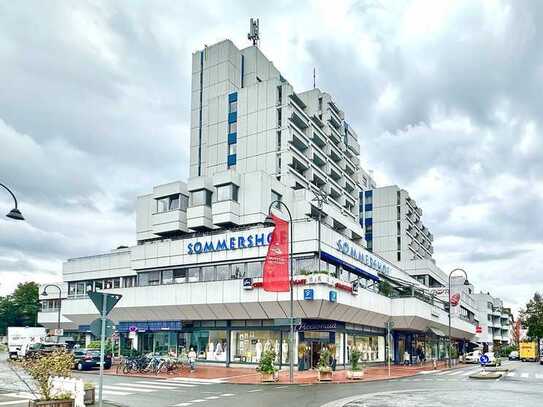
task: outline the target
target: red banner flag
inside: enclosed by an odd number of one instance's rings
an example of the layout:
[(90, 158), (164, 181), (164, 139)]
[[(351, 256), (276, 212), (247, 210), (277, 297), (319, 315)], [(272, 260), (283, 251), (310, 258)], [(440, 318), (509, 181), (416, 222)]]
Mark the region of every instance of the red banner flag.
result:
[(289, 279), (288, 260), (289, 256), (288, 245), (289, 244), (288, 229), (289, 223), (281, 218), (272, 215), (275, 226), (268, 249), (267, 255), (264, 263), (263, 276), (263, 287), (265, 291), (276, 292), (285, 292), (290, 290)]
[(460, 300), (460, 294), (458, 293), (456, 293), (451, 296), (451, 302), (450, 300), (451, 305), (455, 307), (459, 304)]

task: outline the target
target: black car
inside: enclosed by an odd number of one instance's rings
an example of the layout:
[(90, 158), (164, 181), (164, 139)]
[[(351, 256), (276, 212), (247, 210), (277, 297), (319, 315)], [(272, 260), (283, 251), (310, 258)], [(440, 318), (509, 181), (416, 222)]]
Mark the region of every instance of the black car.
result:
[[(74, 368), (78, 370), (86, 370), (90, 369), (94, 367), (99, 367), (100, 363), (100, 351), (95, 349), (90, 349), (81, 348), (73, 350), (74, 360)], [(104, 355), (104, 369), (110, 369), (112, 364), (112, 360), (111, 355)]]

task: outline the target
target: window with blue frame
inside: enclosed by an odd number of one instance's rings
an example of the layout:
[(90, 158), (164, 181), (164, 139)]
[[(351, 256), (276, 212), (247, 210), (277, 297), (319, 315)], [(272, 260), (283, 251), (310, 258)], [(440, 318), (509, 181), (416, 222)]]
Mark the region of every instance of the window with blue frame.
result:
[(228, 168), (231, 168), (235, 166), (237, 161), (237, 126), (238, 96), (237, 91), (228, 95), (228, 131), (227, 140), (228, 144), (227, 165)]

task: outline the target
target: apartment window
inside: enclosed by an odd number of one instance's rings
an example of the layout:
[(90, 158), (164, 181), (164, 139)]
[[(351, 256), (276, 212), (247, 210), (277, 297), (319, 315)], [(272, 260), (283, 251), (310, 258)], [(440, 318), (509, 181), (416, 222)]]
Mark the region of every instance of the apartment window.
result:
[(401, 229), (400, 222), (397, 222), (397, 234), (400, 235), (401, 233)]
[(277, 101), (278, 105), (281, 105), (282, 103), (282, 86), (278, 86), (277, 89)]
[(232, 123), (228, 123), (228, 133), (236, 133), (237, 131), (237, 122), (230, 122)]
[(319, 97), (318, 100), (318, 108), (321, 112), (322, 111), (323, 105), (323, 101), (322, 97)]
[(128, 277), (123, 277), (123, 287), (128, 288), (135, 287), (137, 284), (137, 276), (126, 276)]
[(228, 106), (229, 112), (229, 113), (233, 113), (237, 112), (237, 101), (238, 100), (229, 102), (229, 108)]
[(398, 236), (397, 239), (397, 249), (400, 250), (401, 250), (401, 237)]
[(216, 277), (215, 266), (206, 266), (202, 267), (202, 275), (203, 281), (215, 281), (216, 279)]
[(217, 200), (218, 202), (232, 200), (237, 202), (238, 200), (238, 192), (239, 188), (237, 185), (231, 184), (224, 184), (226, 185), (221, 185), (216, 187), (217, 193)]
[[(282, 201), (282, 195), (278, 193), (273, 190), (271, 192), (271, 202), (278, 201)], [(278, 209), (280, 209), (280, 204), (278, 203), (276, 203), (275, 206)]]
[(231, 278), (230, 267), (229, 263), (225, 265), (217, 265), (216, 268), (216, 279), (219, 280), (227, 280)]
[(104, 288), (103, 281), (101, 280), (97, 280), (97, 282), (96, 280), (94, 284), (95, 288), (95, 291), (102, 290)]
[(172, 284), (173, 282), (173, 270), (166, 270), (162, 271), (162, 284)]
[(281, 131), (279, 131), (281, 130), (277, 131), (277, 138), (276, 140), (277, 150), (281, 150)]
[(192, 205), (195, 206), (203, 206), (201, 205), (211, 206), (212, 198), (212, 192), (206, 189), (201, 189), (203, 190), (199, 190), (191, 192), (192, 200)]
[(278, 127), (282, 127), (282, 109), (278, 108), (280, 109), (277, 109), (277, 123)]
[(181, 194), (176, 194), (156, 199), (157, 203), (157, 213), (165, 212), (173, 210), (181, 210), (186, 211), (188, 204), (188, 196)]
[(400, 208), (398, 205), (397, 210), (397, 220), (400, 220)]
[(169, 210), (174, 210), (179, 209), (180, 201), (179, 195), (175, 195), (171, 197), (170, 196), (169, 206)]
[(365, 204), (368, 205), (372, 205), (372, 196), (371, 194), (367, 194), (367, 192), (372, 192), (370, 191), (366, 191), (365, 196)]
[(399, 250), (397, 253), (397, 260), (398, 262), (401, 261), (401, 253)]
[(397, 191), (397, 205), (400, 205), (400, 191)]

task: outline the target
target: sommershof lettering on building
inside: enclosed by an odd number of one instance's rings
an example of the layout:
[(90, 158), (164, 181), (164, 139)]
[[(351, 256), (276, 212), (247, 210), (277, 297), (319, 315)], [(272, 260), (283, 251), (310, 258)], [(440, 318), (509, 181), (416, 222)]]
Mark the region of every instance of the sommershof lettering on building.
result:
[(342, 253), (350, 257), (375, 270), (384, 274), (390, 274), (391, 270), (385, 263), (374, 256), (370, 254), (364, 253), (349, 243), (339, 239), (337, 243), (338, 250)]
[(266, 246), (270, 243), (272, 232), (267, 233), (257, 233), (246, 235), (231, 237), (220, 237), (214, 238), (210, 237), (208, 240), (202, 241), (198, 241), (187, 244), (187, 253), (188, 255), (230, 250), (234, 250), (255, 247)]

